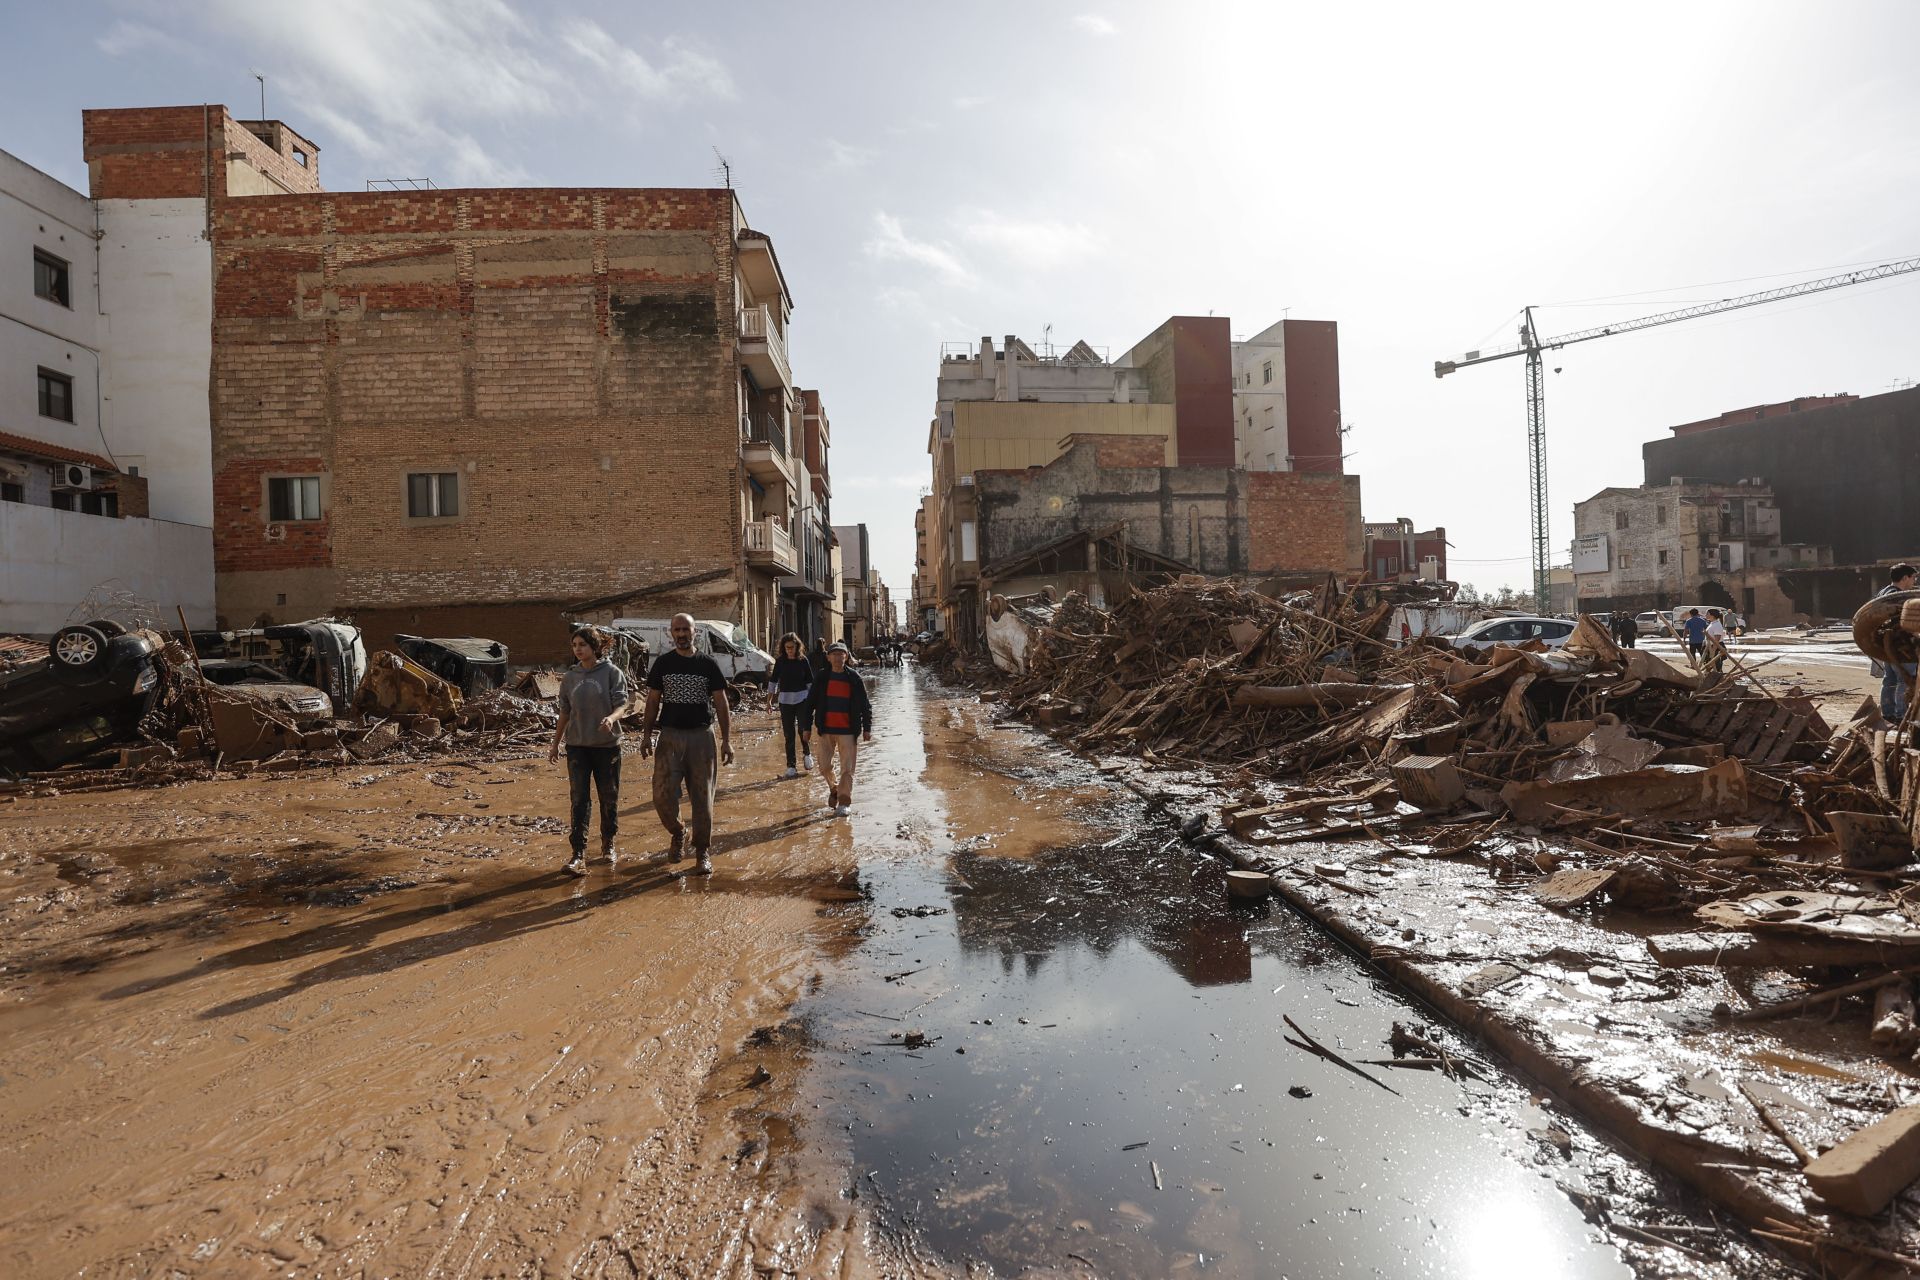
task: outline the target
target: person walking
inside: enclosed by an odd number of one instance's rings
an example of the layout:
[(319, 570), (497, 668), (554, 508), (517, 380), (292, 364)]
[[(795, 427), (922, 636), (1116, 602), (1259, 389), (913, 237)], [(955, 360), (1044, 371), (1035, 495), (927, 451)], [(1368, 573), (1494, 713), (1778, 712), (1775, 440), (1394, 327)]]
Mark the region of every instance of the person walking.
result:
[[(674, 648), (654, 660), (647, 676), (647, 692), (640, 755), (654, 757), (653, 798), (656, 813), (672, 841), (664, 859), (676, 863), (685, 856), (688, 832), (680, 820), (680, 795), (683, 784), (690, 802), (695, 875), (711, 875), (712, 809), (719, 763), (732, 764), (734, 757), (730, 741), (730, 711), (725, 677), (712, 657), (694, 652), (694, 619), (684, 612), (670, 619), (669, 632)], [(718, 763), (712, 726), (717, 719), (719, 727)], [(660, 727), (656, 749), (656, 722)]]
[(570, 795), (570, 857), (563, 869), (574, 876), (584, 876), (588, 826), (593, 792), (598, 791), (601, 853), (611, 863), (615, 862), (620, 776), (620, 718), (629, 699), (626, 678), (620, 667), (603, 657), (609, 637), (593, 628), (580, 628), (572, 637), (571, 646), (576, 662), (563, 676), (557, 699), (558, 719), (548, 759), (557, 764), (563, 742), (566, 748)]
[[(819, 769), (829, 788), (828, 806), (839, 816), (848, 816), (859, 741), (872, 741), (872, 711), (863, 679), (849, 664), (850, 651), (844, 643), (836, 643), (827, 650), (829, 670), (814, 681), (809, 704), (820, 744)], [(835, 774), (836, 757), (841, 767), (837, 781)]]
[(1722, 611), (1711, 608), (1705, 634), (1711, 670), (1718, 672), (1723, 670), (1727, 654), (1725, 645), (1728, 633), (1724, 624)]
[[(1886, 719), (1896, 725), (1904, 721), (1918, 664), (1882, 663), (1882, 679), (1880, 697), (1880, 709)], [(1893, 565), (1889, 572), (1889, 583), (1878, 594), (1882, 596), (1913, 590), (1916, 584), (1916, 567), (1909, 562)]]
[(823, 637), (815, 637), (813, 644), (808, 656), (815, 680), (829, 670), (827, 642)]
[(782, 638), (772, 674), (779, 709), (786, 756), (785, 779), (798, 777), (796, 765), (796, 738), (800, 748), (805, 771), (811, 773), (814, 767), (811, 739), (812, 735), (811, 716), (808, 706), (815, 674), (797, 634), (789, 633)]
[(1682, 628), (1691, 664), (1697, 670), (1701, 667), (1704, 655), (1707, 626), (1707, 622), (1702, 618), (1698, 609), (1694, 608), (1690, 610)]
[(1637, 621), (1632, 613), (1620, 613), (1619, 617), (1620, 643), (1627, 648), (1637, 648), (1638, 628)]

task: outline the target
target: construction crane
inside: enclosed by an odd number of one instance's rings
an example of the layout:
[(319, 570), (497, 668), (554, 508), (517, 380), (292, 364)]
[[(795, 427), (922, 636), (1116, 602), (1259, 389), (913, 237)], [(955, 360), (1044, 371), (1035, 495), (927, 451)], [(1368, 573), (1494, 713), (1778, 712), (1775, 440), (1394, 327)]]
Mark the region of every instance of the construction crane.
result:
[(1536, 608), (1543, 613), (1548, 609), (1551, 555), (1545, 447), (1543, 352), (1598, 338), (1622, 334), (1920, 271), (1920, 258), (1910, 258), (1858, 270), (1543, 339), (1538, 336), (1532, 306), (1524, 308), (1516, 345), (1493, 350), (1468, 352), (1458, 360), (1434, 362), (1436, 379), (1463, 368), (1520, 355), (1525, 355), (1531, 521), (1531, 558)]

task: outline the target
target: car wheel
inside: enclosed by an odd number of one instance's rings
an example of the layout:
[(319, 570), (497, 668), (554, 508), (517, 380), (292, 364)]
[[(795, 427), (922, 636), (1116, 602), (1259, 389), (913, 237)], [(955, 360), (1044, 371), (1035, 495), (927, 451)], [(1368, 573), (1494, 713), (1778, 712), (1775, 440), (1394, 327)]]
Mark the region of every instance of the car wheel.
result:
[(1920, 591), (1911, 590), (1871, 598), (1857, 611), (1852, 620), (1853, 637), (1857, 647), (1866, 655), (1883, 663), (1910, 662), (1917, 645), (1915, 637), (1901, 629), (1903, 609), (1908, 602), (1920, 599)]
[(93, 625), (74, 625), (63, 628), (54, 635), (50, 648), (52, 661), (56, 669), (68, 674), (82, 674), (98, 667), (107, 660), (108, 636)]

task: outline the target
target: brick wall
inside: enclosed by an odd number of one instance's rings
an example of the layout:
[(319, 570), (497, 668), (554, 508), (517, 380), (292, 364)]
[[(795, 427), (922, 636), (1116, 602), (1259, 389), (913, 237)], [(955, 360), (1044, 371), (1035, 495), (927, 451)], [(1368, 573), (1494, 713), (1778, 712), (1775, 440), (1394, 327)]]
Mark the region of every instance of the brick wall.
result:
[(1365, 565), (1359, 477), (1327, 473), (1289, 472), (1248, 472), (1248, 518), (1250, 534), (1250, 570), (1258, 574), (1279, 571), (1329, 571), (1358, 575)]
[[(258, 197), (217, 202), (213, 424), (217, 503), (216, 562), (222, 604), (266, 599), (265, 577), (290, 584), (282, 618), (340, 609), (458, 619), (487, 617), (516, 628), (557, 618), (557, 602), (584, 599), (726, 567), (742, 579), (731, 194), (707, 190), (511, 190)], [(261, 477), (296, 460), (328, 476), (326, 519), (271, 541), (257, 511)], [(419, 521), (407, 514), (406, 475), (420, 471), (458, 475), (460, 515)]]
[(1096, 463), (1100, 468), (1157, 468), (1164, 465), (1166, 441), (1164, 436), (1091, 434), (1080, 433), (1069, 437), (1072, 442), (1089, 441), (1094, 443)]
[(149, 483), (146, 477), (115, 472), (111, 473), (96, 473), (96, 486), (100, 491), (116, 493), (117, 499), (117, 515), (122, 518), (146, 518), (150, 515), (149, 496)]
[(83, 156), (88, 166), (91, 197), (100, 199), (180, 198), (224, 194), (223, 138), (227, 120), (224, 107), (191, 106), (83, 111)]

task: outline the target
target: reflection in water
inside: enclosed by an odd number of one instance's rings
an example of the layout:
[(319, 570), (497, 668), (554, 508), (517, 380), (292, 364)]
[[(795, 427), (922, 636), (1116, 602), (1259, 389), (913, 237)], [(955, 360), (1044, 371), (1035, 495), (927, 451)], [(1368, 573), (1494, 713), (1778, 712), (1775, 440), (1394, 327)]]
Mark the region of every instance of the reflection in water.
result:
[[(874, 680), (880, 732), (871, 755), (877, 772), (923, 782), (855, 832), (863, 852), (904, 832), (924, 833), (912, 855), (864, 858), (875, 928), (805, 1009), (827, 1042), (816, 1078), (828, 1122), (851, 1139), (857, 1188), (884, 1233), (959, 1266), (978, 1262), (1005, 1276), (1032, 1269), (1117, 1276), (1160, 1276), (1196, 1270), (1226, 1276), (1624, 1276), (1613, 1250), (1593, 1241), (1571, 1203), (1462, 1110), (1461, 1086), (1421, 1072), (1398, 1073), (1399, 1100), (1283, 1043), (1285, 1013), (1353, 1057), (1381, 1056), (1393, 1020), (1413, 1015), (1286, 911), (1227, 906), (1218, 866), (1132, 840), (1103, 849), (1115, 831), (1160, 829), (1123, 796), (1115, 796), (1094, 837), (1012, 858), (957, 847), (952, 832), (1001, 827), (1015, 844), (1023, 828), (941, 755), (949, 739), (918, 728), (950, 725), (949, 701), (911, 674)], [(982, 728), (963, 741), (967, 754), (1031, 768), (1041, 747), (1023, 730)], [(1095, 785), (1084, 765), (1052, 755), (1043, 773), (1060, 790)], [(947, 915), (894, 917), (889, 907), (949, 906)], [(914, 1052), (898, 1041), (911, 1030), (938, 1039)]]

